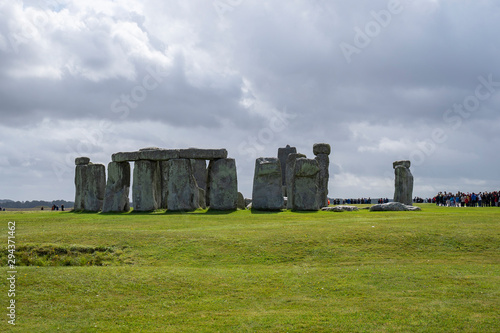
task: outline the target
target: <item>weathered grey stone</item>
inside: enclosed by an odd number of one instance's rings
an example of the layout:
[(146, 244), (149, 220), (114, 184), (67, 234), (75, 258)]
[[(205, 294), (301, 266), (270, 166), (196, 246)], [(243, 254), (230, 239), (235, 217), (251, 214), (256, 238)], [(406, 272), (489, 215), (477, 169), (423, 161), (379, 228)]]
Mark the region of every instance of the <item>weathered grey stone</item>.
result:
[(207, 208), (206, 201), (206, 193), (204, 189), (198, 187), (199, 194), (198, 196), (199, 202), (199, 206), (201, 209), (205, 209)]
[(253, 184), (253, 191), (252, 195), (253, 209), (260, 210), (278, 210), (283, 209), (284, 203), (282, 192), (282, 181), (281, 183), (282, 176), (280, 160), (277, 158), (265, 158), (261, 157), (261, 158), (256, 159), (255, 170)]
[(393, 164), (395, 172), (395, 184), (394, 201), (402, 203), (408, 205), (412, 205), (412, 200), (413, 184), (414, 180), (412, 175), (408, 167), (406, 167), (410, 165), (410, 161), (398, 161)]
[(226, 149), (206, 149), (191, 148), (187, 149), (181, 149), (179, 156), (181, 158), (195, 159), (212, 160), (219, 159), (223, 159), (227, 158), (228, 154)]
[(340, 205), (342, 206), (326, 207), (321, 208), (322, 211), (343, 212), (346, 211), (358, 211), (359, 209), (358, 207), (354, 206), (348, 206)]
[(238, 192), (237, 207), (239, 209), (244, 209), (246, 208), (245, 201), (243, 194), (240, 192)]
[(407, 205), (404, 204), (399, 202), (388, 202), (390, 203), (381, 204), (377, 204), (370, 207), (370, 211), (420, 211), (421, 209), (420, 207)]
[(199, 190), (192, 172), (190, 160), (188, 159), (172, 159), (167, 162), (168, 164), (167, 170), (163, 170), (163, 172), (168, 172), (167, 179), (167, 209), (170, 211), (191, 211), (200, 208), (199, 201)]
[(252, 204), (252, 199), (248, 198), (243, 199), (245, 200), (245, 206), (248, 206), (251, 202)]
[(163, 149), (155, 148), (157, 149), (149, 148), (144, 148), (139, 151), (138, 158), (142, 160), (162, 161), (166, 160), (175, 159), (179, 158), (179, 150), (171, 149)]
[(75, 160), (75, 165), (88, 165), (90, 162), (90, 158), (86, 157), (77, 157)]
[(318, 199), (319, 183), (319, 167), (318, 162), (314, 159), (298, 158), (295, 163), (293, 184), (292, 187), (293, 194), (292, 199), (292, 210), (305, 211), (313, 211), (321, 209), (321, 204)]
[(87, 184), (87, 173), (88, 165), (77, 165), (75, 169), (75, 196), (74, 211), (83, 211), (85, 208), (85, 199)]
[(331, 148), (329, 144), (325, 143), (317, 143), (313, 145), (313, 154), (315, 155), (324, 154), (329, 155), (331, 151)]
[(207, 185), (207, 172), (206, 161), (201, 159), (192, 159), (190, 160), (191, 164), (191, 167), (198, 186), (198, 187), (202, 188), (206, 193)]
[(112, 154), (112, 161), (115, 162), (120, 162), (135, 161), (139, 160), (139, 152), (120, 152)]
[(86, 183), (87, 183), (85, 196), (84, 201), (84, 211), (98, 212), (102, 210), (105, 191), (106, 183), (106, 177), (105, 166), (101, 164), (89, 164), (87, 167)]
[(159, 163), (160, 162), (147, 160), (139, 160), (134, 163), (134, 170), (132, 191), (133, 195), (133, 205), (135, 211), (152, 211), (160, 208), (161, 204), (161, 175)]
[(404, 166), (406, 168), (410, 168), (411, 164), (412, 163), (408, 160), (399, 160), (401, 161), (397, 161), (393, 162), (393, 166), (394, 170), (397, 166)]
[(286, 166), (286, 170), (285, 174), (286, 178), (286, 183), (287, 191), (286, 189), (287, 201), (287, 209), (292, 209), (293, 195), (293, 190), (292, 190), (294, 174), (295, 166), (295, 162), (297, 158), (306, 158), (306, 155), (298, 153), (292, 153), (287, 156)]
[(328, 193), (329, 171), (329, 156), (326, 154), (317, 154), (315, 158), (318, 162), (319, 168), (320, 168), (319, 175), (319, 184), (318, 199), (322, 207), (328, 205)]
[(130, 164), (127, 162), (110, 162), (108, 165), (108, 177), (106, 185), (103, 207), (102, 212), (128, 212), (130, 209), (130, 202), (129, 198), (131, 173)]
[(251, 210), (252, 208), (252, 202), (250, 202), (246, 207), (247, 210)]
[(236, 210), (237, 206), (237, 174), (235, 160), (233, 159), (219, 159), (210, 161), (208, 169), (207, 200), (207, 205), (214, 210)]
[(160, 175), (161, 181), (160, 179), (161, 184), (160, 188), (161, 192), (160, 206), (159, 208), (163, 209), (167, 209), (168, 186), (169, 163), (168, 159), (167, 161), (160, 161), (158, 162), (160, 167)]
[[(278, 149), (278, 158), (280, 162), (282, 174), (281, 177), (281, 182), (283, 186), (286, 186), (286, 179), (287, 161), (287, 157), (291, 154), (297, 153), (297, 151), (296, 147), (290, 147), (290, 145), (287, 145), (286, 147)], [(285, 190), (284, 196), (287, 196), (286, 189)]]

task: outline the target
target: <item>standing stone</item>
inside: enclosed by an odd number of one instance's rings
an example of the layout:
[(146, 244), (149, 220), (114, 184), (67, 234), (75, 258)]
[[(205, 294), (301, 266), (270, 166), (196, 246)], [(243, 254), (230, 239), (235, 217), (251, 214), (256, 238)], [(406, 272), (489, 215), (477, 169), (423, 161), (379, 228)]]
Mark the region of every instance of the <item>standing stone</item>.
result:
[(75, 172), (75, 198), (74, 211), (88, 211), (97, 212), (102, 209), (105, 187), (106, 186), (105, 169), (104, 165), (100, 164), (94, 164), (90, 163), (90, 159), (87, 157), (79, 157), (74, 160), (76, 165)]
[(201, 159), (191, 159), (190, 161), (192, 170), (198, 186), (206, 192), (207, 186), (207, 172), (206, 161)]
[(238, 192), (237, 207), (239, 209), (246, 209), (246, 206), (244, 197), (242, 193), (240, 192)]
[(237, 174), (235, 160), (233, 159), (219, 159), (210, 161), (208, 169), (207, 198), (207, 205), (214, 210), (237, 210)]
[(318, 199), (318, 194), (320, 185), (319, 182), (319, 173), (320, 169), (318, 163), (315, 159), (298, 158), (295, 163), (293, 184), (292, 189), (293, 194), (292, 201), (292, 210), (305, 211), (315, 211), (320, 209), (321, 205)]
[(161, 193), (160, 208), (163, 209), (168, 209), (167, 204), (168, 191), (168, 187), (169, 161), (167, 160), (165, 161), (160, 161), (159, 163), (160, 167), (161, 189)]
[(190, 159), (172, 159), (167, 162), (168, 164), (167, 170), (163, 170), (163, 172), (168, 172), (167, 179), (167, 209), (170, 211), (190, 211), (198, 209), (200, 207), (199, 202), (199, 196), (200, 192), (192, 172)]
[(139, 211), (152, 211), (160, 208), (161, 202), (161, 176), (159, 162), (147, 160), (139, 160), (134, 163), (133, 185), (132, 189), (134, 210)]
[(281, 179), (282, 186), (284, 186), (283, 195), (286, 196), (289, 194), (286, 191), (286, 178), (287, 162), (287, 158), (290, 154), (297, 153), (297, 151), (296, 147), (290, 147), (290, 145), (287, 145), (286, 147), (278, 149), (278, 158), (280, 162), (282, 174)]
[(198, 187), (199, 194), (198, 197), (199, 202), (199, 206), (201, 209), (205, 209), (207, 208), (206, 199), (206, 191), (201, 188)]
[(294, 174), (295, 164), (297, 158), (306, 158), (306, 155), (298, 153), (292, 153), (288, 155), (286, 163), (286, 185), (287, 191), (286, 189), (287, 197), (287, 209), (292, 209), (293, 195), (293, 190), (292, 190)]
[(318, 199), (321, 206), (324, 207), (328, 206), (328, 193), (329, 171), (329, 155), (331, 151), (330, 145), (325, 143), (318, 143), (313, 145), (313, 152), (316, 157), (320, 169), (319, 174), (319, 183), (320, 185), (318, 193), (319, 198)]
[(261, 210), (278, 210), (282, 209), (284, 204), (282, 186), (282, 176), (280, 160), (277, 158), (265, 158), (261, 157), (261, 158), (256, 159), (255, 170), (253, 184), (252, 203), (253, 201), (252, 209)]
[(401, 161), (396, 161), (392, 164), (395, 171), (395, 185), (394, 202), (398, 202), (402, 203), (406, 205), (412, 205), (412, 199), (413, 185), (414, 179), (409, 169), (411, 164), (410, 160), (405, 160)]
[(81, 164), (77, 164), (75, 171), (75, 196), (74, 211), (83, 211), (85, 208), (85, 199), (87, 183), (87, 172), (88, 166), (86, 163), (85, 165)]
[(102, 212), (128, 212), (130, 209), (129, 195), (130, 189), (130, 164), (127, 162), (110, 162), (108, 165), (108, 175)]
[(106, 177), (105, 166), (101, 164), (89, 164), (87, 167), (86, 183), (87, 183), (85, 196), (84, 203), (84, 211), (98, 212), (103, 209), (103, 205), (106, 183)]

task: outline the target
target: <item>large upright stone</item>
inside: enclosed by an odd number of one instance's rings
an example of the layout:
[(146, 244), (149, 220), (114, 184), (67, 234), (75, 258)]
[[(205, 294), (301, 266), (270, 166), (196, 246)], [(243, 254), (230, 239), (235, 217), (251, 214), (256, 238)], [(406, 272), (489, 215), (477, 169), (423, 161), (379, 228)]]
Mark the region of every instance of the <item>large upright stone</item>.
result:
[(90, 163), (90, 159), (86, 157), (80, 157), (75, 159), (76, 168), (75, 169), (75, 198), (74, 211), (86, 211), (97, 212), (102, 209), (106, 183), (105, 168), (103, 164), (94, 164)]
[(202, 159), (191, 159), (190, 161), (193, 174), (196, 180), (198, 186), (206, 192), (207, 188), (207, 170), (206, 161)]
[(253, 184), (252, 203), (253, 201), (252, 209), (261, 210), (278, 210), (282, 209), (284, 205), (284, 201), (282, 193), (282, 173), (280, 161), (278, 158), (265, 158), (261, 157), (261, 158), (256, 159), (255, 170)]
[(85, 208), (85, 199), (87, 184), (87, 174), (88, 164), (77, 164), (75, 170), (75, 196), (74, 211), (83, 211)]
[(130, 164), (127, 162), (110, 162), (108, 165), (108, 176), (105, 193), (102, 212), (128, 212), (130, 209), (130, 202), (129, 198), (131, 173)]
[(167, 178), (167, 189), (166, 206), (169, 211), (192, 211), (200, 208), (199, 196), (200, 192), (192, 172), (190, 159), (172, 159), (167, 162), (167, 167), (161, 171), (168, 174), (163, 179)]
[(329, 171), (329, 155), (331, 151), (330, 145), (325, 143), (318, 143), (313, 145), (313, 152), (316, 157), (320, 169), (319, 174), (319, 189), (318, 193), (319, 199), (318, 199), (321, 206), (324, 207), (328, 206), (328, 193)]
[(104, 193), (105, 195), (106, 177), (105, 166), (101, 164), (89, 164), (87, 167), (87, 171), (86, 180), (87, 184), (85, 197), (84, 202), (84, 211), (98, 212), (103, 209)]
[(233, 159), (219, 159), (210, 161), (208, 169), (207, 200), (207, 206), (214, 210), (236, 210), (237, 206), (237, 174), (235, 160)]
[(288, 155), (286, 163), (286, 170), (285, 174), (286, 178), (286, 183), (287, 205), (287, 209), (292, 209), (293, 195), (293, 184), (295, 164), (297, 158), (306, 158), (306, 155), (298, 153), (293, 153)]
[(161, 202), (161, 176), (159, 162), (147, 160), (139, 160), (134, 163), (133, 188), (132, 186), (133, 200), (134, 211), (152, 211), (160, 208)]
[(402, 161), (397, 161), (393, 163), (393, 167), (395, 171), (395, 185), (394, 202), (398, 202), (402, 203), (406, 205), (412, 205), (412, 199), (413, 185), (414, 179), (409, 169), (411, 163), (407, 159)]
[[(280, 162), (282, 174), (281, 177), (282, 186), (286, 186), (286, 172), (287, 168), (286, 164), (288, 155), (295, 153), (297, 153), (297, 151), (296, 147), (290, 147), (290, 145), (285, 146), (287, 147), (282, 148), (278, 148), (278, 158)], [(285, 188), (284, 194), (287, 195), (286, 190)]]
[(315, 211), (321, 209), (321, 204), (318, 199), (319, 183), (319, 173), (320, 169), (318, 163), (315, 159), (298, 158), (295, 163), (293, 184), (292, 189), (293, 194), (292, 201), (292, 210), (303, 211)]

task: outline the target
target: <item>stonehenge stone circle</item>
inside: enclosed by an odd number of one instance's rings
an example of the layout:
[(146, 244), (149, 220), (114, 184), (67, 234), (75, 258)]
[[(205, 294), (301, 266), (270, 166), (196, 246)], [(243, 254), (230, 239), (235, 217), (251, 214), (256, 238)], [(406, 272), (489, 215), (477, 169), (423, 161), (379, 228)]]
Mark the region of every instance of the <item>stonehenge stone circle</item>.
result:
[(252, 201), (252, 209), (261, 210), (279, 210), (283, 208), (284, 204), (282, 185), (282, 173), (280, 160), (277, 158), (265, 158), (261, 157), (261, 158), (256, 159), (253, 184)]
[(199, 197), (200, 192), (191, 169), (191, 163), (189, 159), (172, 159), (167, 162), (168, 163), (166, 170), (162, 170), (163, 173), (167, 173), (166, 180), (167, 178), (167, 191), (166, 208), (171, 211), (191, 211), (200, 208)]
[(160, 208), (162, 202), (161, 197), (162, 192), (161, 185), (161, 175), (159, 162), (148, 160), (137, 160), (134, 164), (133, 184), (132, 189), (134, 211), (152, 211)]
[(397, 202), (402, 203), (406, 205), (412, 205), (412, 199), (413, 185), (414, 179), (409, 169), (411, 163), (408, 160), (396, 161), (392, 164), (395, 171), (395, 189), (393, 202)]
[(237, 177), (236, 164), (234, 159), (227, 158), (210, 160), (208, 169), (207, 200), (207, 206), (214, 210), (237, 210)]
[(306, 155), (298, 153), (292, 153), (287, 156), (286, 166), (286, 170), (285, 174), (286, 178), (286, 183), (287, 191), (286, 189), (287, 197), (287, 209), (292, 209), (293, 195), (293, 191), (292, 189), (293, 185), (293, 181), (295, 169), (295, 162), (297, 158), (306, 158)]
[(76, 187), (74, 210), (77, 211), (81, 211), (98, 212), (102, 210), (105, 191), (106, 181), (105, 166), (101, 164), (94, 164), (90, 163), (90, 158), (82, 157), (75, 159), (76, 168), (75, 171), (75, 189)]
[(108, 177), (106, 185), (105, 193), (102, 212), (128, 212), (130, 209), (130, 202), (129, 197), (130, 187), (131, 171), (129, 162), (110, 162), (108, 165)]
[(292, 190), (293, 194), (292, 201), (292, 210), (305, 211), (310, 211), (319, 210), (321, 205), (318, 194), (320, 185), (319, 180), (319, 173), (320, 169), (317, 160), (313, 159), (297, 158), (295, 162), (294, 175)]
[(287, 166), (286, 164), (288, 155), (295, 153), (297, 153), (297, 151), (296, 147), (290, 147), (290, 145), (287, 145), (286, 147), (278, 149), (278, 158), (280, 162), (281, 166), (282, 175), (281, 176), (281, 180), (282, 186), (284, 186), (285, 187), (283, 195), (287, 196), (286, 189), (286, 174)]
[(328, 206), (328, 193), (329, 171), (329, 155), (331, 151), (330, 145), (325, 143), (319, 143), (313, 145), (313, 152), (319, 165), (320, 170), (319, 173), (319, 179), (320, 185), (318, 194), (321, 207), (325, 207)]

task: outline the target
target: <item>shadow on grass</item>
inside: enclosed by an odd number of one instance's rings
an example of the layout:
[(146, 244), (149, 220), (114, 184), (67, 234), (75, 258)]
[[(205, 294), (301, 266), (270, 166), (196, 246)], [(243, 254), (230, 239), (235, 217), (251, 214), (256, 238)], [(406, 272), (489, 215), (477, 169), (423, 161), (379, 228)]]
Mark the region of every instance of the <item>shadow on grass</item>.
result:
[(284, 212), (286, 212), (286, 210), (261, 210), (253, 209), (253, 208), (249, 211), (251, 211), (251, 214), (276, 214)]

